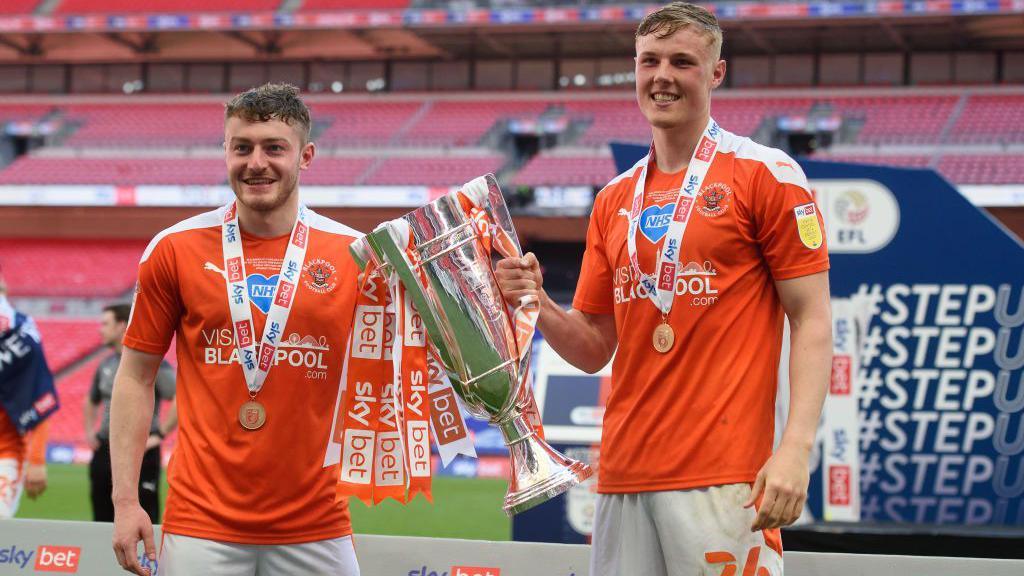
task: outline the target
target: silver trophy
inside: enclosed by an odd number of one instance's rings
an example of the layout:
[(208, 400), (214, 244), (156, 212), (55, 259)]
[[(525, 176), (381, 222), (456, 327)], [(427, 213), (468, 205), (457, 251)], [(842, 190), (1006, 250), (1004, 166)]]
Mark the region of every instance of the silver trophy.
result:
[[(501, 431), (511, 456), (511, 477), (503, 508), (509, 516), (522, 512), (560, 494), (592, 476), (591, 467), (564, 456), (538, 437), (523, 411), (533, 404), (533, 393), (526, 380), (531, 354), (518, 355), (513, 322), (493, 274), (491, 257), (485, 247), (478, 227), (452, 192), (396, 220), (384, 223), (350, 247), (354, 258), (362, 269), (371, 260), (378, 264), (385, 275), (396, 274), (423, 319), (435, 357), (441, 362), (468, 412), (479, 418), (487, 420)], [(492, 223), (504, 230), (517, 252), (521, 252), (508, 210), (494, 176), (489, 174), (465, 185), (464, 192), (470, 190)], [(415, 256), (410, 261), (406, 249), (409, 235), (413, 241)]]

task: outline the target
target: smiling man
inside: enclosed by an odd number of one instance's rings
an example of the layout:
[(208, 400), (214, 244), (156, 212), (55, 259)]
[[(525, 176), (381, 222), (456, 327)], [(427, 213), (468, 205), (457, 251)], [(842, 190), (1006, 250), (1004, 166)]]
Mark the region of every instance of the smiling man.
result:
[(207, 574), (230, 575), (359, 574), (346, 503), (335, 501), (336, 469), (319, 467), (326, 447), (357, 290), (355, 264), (346, 254), (358, 232), (308, 210), (299, 203), (299, 174), (312, 164), (316, 150), (310, 139), (310, 114), (293, 86), (269, 84), (240, 94), (226, 105), (224, 146), (228, 178), (236, 199), (220, 209), (195, 216), (159, 233), (143, 253), (133, 311), (126, 333), (111, 406), (111, 440), (115, 517), (114, 550), (121, 567), (140, 575), (149, 572), (137, 563), (136, 549), (140, 538), (150, 559), (156, 556), (151, 520), (140, 506), (136, 488), (153, 406), (153, 378), (173, 336), (177, 333), (179, 440), (168, 470), (169, 489), (158, 572), (164, 576)]
[[(829, 266), (821, 219), (800, 166), (782, 152), (725, 131), (711, 119), (711, 93), (724, 79), (727, 64), (721, 59), (722, 33), (714, 15), (696, 5), (676, 2), (648, 15), (636, 32), (636, 94), (639, 107), (652, 128), (653, 141), (649, 155), (608, 184), (595, 199), (580, 276), (571, 310), (565, 311), (545, 294), (539, 264), (533, 255), (500, 261), (495, 273), (509, 304), (531, 294), (542, 302), (538, 326), (553, 348), (569, 362), (590, 373), (599, 370), (614, 356), (611, 389), (604, 417), (591, 569), (591, 576), (727, 574), (782, 575), (780, 527), (793, 522), (801, 512), (809, 479), (808, 458), (823, 403), (831, 357), (831, 331), (827, 271)], [(780, 446), (773, 452), (774, 409), (784, 313), (791, 322), (790, 415)]]

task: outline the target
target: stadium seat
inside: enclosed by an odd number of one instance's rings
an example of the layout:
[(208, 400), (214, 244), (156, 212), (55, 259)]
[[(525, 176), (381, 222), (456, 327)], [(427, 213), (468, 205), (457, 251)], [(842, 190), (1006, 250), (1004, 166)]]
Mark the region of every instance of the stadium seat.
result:
[(540, 186), (566, 186), (579, 185), (601, 187), (608, 183), (616, 174), (614, 161), (611, 157), (597, 156), (581, 156), (547, 155), (541, 154), (533, 158), (512, 180), (513, 185)]
[(98, 331), (99, 327), (99, 320), (57, 319), (39, 319), (37, 322), (42, 338), (45, 355), (51, 371), (56, 374), (101, 346), (101, 339)]
[(501, 166), (504, 158), (497, 156), (472, 157), (395, 157), (384, 160), (370, 176), (365, 184), (370, 185), (414, 185), (437, 186), (458, 186), (480, 175), (496, 172)]
[(976, 155), (955, 155), (942, 157), (938, 166), (938, 170), (951, 181), (958, 184), (983, 184), (994, 185), (1017, 184), (1024, 182), (1024, 155)]
[(226, 182), (224, 159), (217, 158), (58, 158), (22, 156), (0, 172), (0, 184), (61, 184), (126, 185), (157, 184), (176, 185), (214, 185)]
[(224, 107), (218, 104), (170, 103), (91, 104), (75, 104), (63, 107), (64, 119), (81, 125), (63, 144), (72, 147), (162, 147), (200, 145), (217, 146), (224, 141)]
[(0, 14), (10, 15), (23, 14), (31, 14), (41, 2), (43, 0), (5, 0), (0, 3)]
[(143, 12), (158, 13), (179, 12), (177, 13), (198, 12), (272, 11), (280, 7), (282, 0), (248, 0), (243, 4), (233, 0), (148, 0), (141, 2), (134, 0), (60, 0), (54, 12), (61, 14), (118, 13), (139, 13)]
[(1024, 142), (1024, 95), (972, 95), (952, 130), (950, 138), (952, 142), (965, 144), (1016, 143)]
[(0, 263), (3, 267), (4, 275), (12, 296), (67, 297), (118, 297), (129, 291), (135, 282), (139, 260), (148, 240), (52, 239), (1, 239)]

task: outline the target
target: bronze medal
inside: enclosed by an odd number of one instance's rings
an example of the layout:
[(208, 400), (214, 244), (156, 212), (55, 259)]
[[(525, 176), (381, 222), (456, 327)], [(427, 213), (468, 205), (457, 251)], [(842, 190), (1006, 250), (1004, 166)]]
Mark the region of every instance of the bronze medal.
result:
[(250, 430), (256, 430), (262, 427), (266, 419), (266, 411), (263, 405), (253, 399), (243, 404), (239, 411), (239, 421), (243, 428)]
[(663, 354), (668, 352), (672, 347), (674, 343), (674, 330), (666, 323), (662, 323), (657, 326), (653, 333), (653, 345), (656, 351)]

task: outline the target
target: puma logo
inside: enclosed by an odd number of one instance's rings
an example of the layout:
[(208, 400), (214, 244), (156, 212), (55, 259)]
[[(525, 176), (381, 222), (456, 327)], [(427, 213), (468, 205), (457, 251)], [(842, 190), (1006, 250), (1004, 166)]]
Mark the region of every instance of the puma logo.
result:
[(218, 267), (214, 264), (210, 262), (206, 262), (204, 265), (204, 270), (208, 271), (212, 271), (218, 273), (223, 277), (226, 282), (228, 279), (226, 272)]
[(618, 215), (626, 218), (629, 219), (630, 215), (628, 211), (624, 208), (620, 208), (618, 211)]
[(780, 161), (776, 161), (775, 163), (777, 167), (786, 167), (792, 169), (790, 170), (795, 170), (794, 166), (789, 162)]

